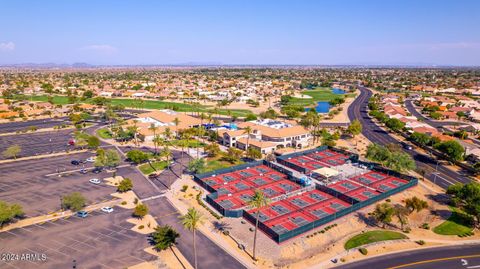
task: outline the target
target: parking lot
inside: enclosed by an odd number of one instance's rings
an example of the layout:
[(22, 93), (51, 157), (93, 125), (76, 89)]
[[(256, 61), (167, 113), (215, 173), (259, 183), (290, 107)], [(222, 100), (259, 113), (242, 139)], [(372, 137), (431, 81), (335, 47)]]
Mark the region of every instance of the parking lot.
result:
[(51, 128), (64, 124), (70, 124), (70, 123), (67, 117), (62, 117), (60, 118), (31, 120), (27, 121), (19, 121), (4, 123), (0, 124), (0, 134), (5, 133), (9, 133), (26, 130), (31, 127), (35, 127), (38, 129)]
[[(62, 152), (68, 149), (72, 151), (73, 147), (68, 145), (68, 141), (72, 138), (72, 134), (75, 130), (62, 130), (47, 132), (32, 133), (8, 135), (6, 136), (0, 136), (0, 153), (6, 149), (12, 145), (19, 145), (21, 148), (21, 152), (18, 157), (23, 157)], [(0, 159), (6, 159), (1, 153)]]
[[(94, 164), (88, 163), (83, 165), (75, 166), (70, 163), (72, 159), (86, 159), (94, 154), (87, 152), (85, 153), (79, 153), (66, 156), (60, 156), (0, 164), (0, 170), (2, 173), (0, 184), (0, 200), (18, 203), (22, 205), (27, 216), (35, 216), (45, 214), (60, 209), (60, 196), (76, 191), (80, 192), (87, 198), (90, 203), (100, 202), (111, 198), (110, 194), (116, 189), (103, 183), (98, 185), (87, 182), (92, 178), (97, 178), (101, 179), (112, 175), (106, 172), (98, 174), (94, 174), (90, 172), (86, 174), (81, 174), (78, 170), (83, 167), (88, 168), (92, 168)], [(57, 172), (72, 171), (59, 177)]]
[[(154, 260), (156, 258), (142, 250), (150, 245), (147, 236), (129, 230), (133, 225), (125, 221), (131, 214), (131, 210), (115, 207), (113, 213), (106, 213), (99, 211), (91, 212), (89, 216), (85, 218), (74, 216), (67, 218), (0, 233), (0, 253), (23, 254), (36, 254), (39, 260), (31, 261), (0, 261), (0, 268), (72, 268), (75, 260), (77, 268), (125, 268), (146, 261)], [(41, 260), (43, 254), (46, 260)]]

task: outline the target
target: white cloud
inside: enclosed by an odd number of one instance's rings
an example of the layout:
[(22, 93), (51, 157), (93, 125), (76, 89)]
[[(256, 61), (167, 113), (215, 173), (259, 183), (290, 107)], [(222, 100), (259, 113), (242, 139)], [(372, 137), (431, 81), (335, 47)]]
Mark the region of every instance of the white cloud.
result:
[(13, 51), (15, 48), (15, 43), (14, 43), (10, 41), (11, 42), (1, 43), (0, 44), (0, 51)]
[(117, 52), (119, 50), (115, 47), (110, 45), (102, 44), (100, 45), (92, 45), (86, 46), (81, 48), (81, 50), (94, 51), (106, 54), (112, 54)]

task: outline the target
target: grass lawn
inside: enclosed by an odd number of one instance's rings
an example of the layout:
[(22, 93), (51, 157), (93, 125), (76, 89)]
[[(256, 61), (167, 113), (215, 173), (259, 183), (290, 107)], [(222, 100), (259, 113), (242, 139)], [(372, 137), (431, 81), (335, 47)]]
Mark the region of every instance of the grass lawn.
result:
[(167, 164), (167, 162), (165, 161), (161, 161), (157, 162), (152, 162), (151, 165), (148, 163), (143, 164), (138, 167), (143, 174), (148, 175), (155, 172), (155, 171), (152, 167), (152, 166), (158, 171), (160, 171), (166, 168)]
[(450, 217), (444, 222), (439, 225), (433, 229), (434, 232), (441, 235), (461, 235), (472, 231), (472, 228), (468, 224), (465, 213), (454, 207), (450, 207), (452, 213)]
[(112, 133), (107, 129), (104, 128), (97, 130), (97, 132), (96, 132), (98, 136), (104, 139), (111, 139), (112, 137)]
[(375, 242), (391, 240), (404, 239), (408, 238), (408, 237), (401, 233), (392, 231), (376, 230), (378, 231), (371, 231), (360, 234), (357, 235), (351, 238), (346, 242), (344, 246), (346, 250), (350, 249)]
[[(177, 111), (184, 112), (192, 112), (196, 111), (201, 112), (213, 112), (212, 108), (208, 106), (197, 104), (188, 104), (177, 102), (170, 102), (155, 100), (144, 100), (143, 105), (142, 103), (141, 108), (148, 109), (173, 109)], [(138, 100), (134, 99), (116, 98), (109, 98), (110, 104), (115, 105), (123, 105), (126, 107), (135, 108), (139, 108)], [(250, 110), (244, 109), (219, 109), (218, 114), (224, 115), (228, 115), (230, 110), (230, 115), (240, 117), (244, 117), (252, 113)], [(18, 99), (33, 101), (48, 102), (48, 95), (32, 96), (20, 95), (13, 98)], [(54, 104), (59, 104), (63, 105), (68, 104), (68, 97), (66, 96), (54, 95), (52, 100)], [(91, 99), (78, 101), (81, 103), (91, 103)]]
[[(193, 139), (189, 139), (188, 142), (188, 147), (193, 148), (197, 148), (205, 146), (205, 144), (197, 140)], [(182, 140), (175, 140), (171, 141), (171, 143), (172, 145), (180, 147), (180, 141), (184, 141)]]
[(233, 164), (229, 162), (225, 161), (220, 158), (222, 158), (220, 155), (219, 157), (211, 158), (206, 159), (206, 163), (205, 168), (202, 172), (202, 173), (209, 172), (215, 170), (226, 168), (244, 163), (244, 162), (240, 160)]
[(313, 105), (320, 101), (324, 101), (328, 102), (336, 98), (343, 97), (346, 95), (336, 94), (333, 93), (331, 88), (319, 87), (311, 90), (306, 90), (302, 92), (302, 94), (307, 95), (313, 97), (308, 99), (299, 98), (295, 98), (295, 97), (290, 100), (289, 104), (296, 105)]

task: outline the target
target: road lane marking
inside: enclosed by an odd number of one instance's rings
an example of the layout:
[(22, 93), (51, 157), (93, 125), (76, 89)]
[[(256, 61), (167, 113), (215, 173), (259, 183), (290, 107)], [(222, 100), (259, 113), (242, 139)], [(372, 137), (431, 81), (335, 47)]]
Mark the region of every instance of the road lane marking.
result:
[(475, 265), (477, 266), (469, 266), (465, 268), (467, 268), (471, 269), (476, 268), (480, 268), (480, 265)]
[(415, 265), (430, 263), (442, 261), (454, 260), (456, 259), (475, 258), (480, 257), (480, 255), (478, 254), (476, 255), (457, 256), (454, 257), (442, 258), (427, 260), (410, 263), (396, 266), (387, 268), (390, 269), (395, 269), (402, 268), (410, 266)]

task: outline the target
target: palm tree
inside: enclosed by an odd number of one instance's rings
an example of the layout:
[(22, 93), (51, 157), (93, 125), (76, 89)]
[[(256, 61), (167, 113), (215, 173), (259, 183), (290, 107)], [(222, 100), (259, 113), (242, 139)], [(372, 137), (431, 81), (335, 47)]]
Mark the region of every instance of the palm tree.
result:
[(174, 123), (176, 127), (176, 131), (174, 132), (176, 132), (175, 136), (178, 137), (179, 137), (178, 128), (180, 121), (177, 117), (173, 120), (173, 124)]
[(157, 150), (158, 146), (163, 144), (164, 143), (164, 139), (159, 135), (155, 135), (152, 140), (153, 143), (155, 148), (155, 154), (157, 154)]
[(258, 225), (259, 220), (260, 208), (261, 208), (268, 205), (270, 201), (261, 190), (255, 190), (254, 194), (249, 202), (249, 205), (257, 209), (256, 215), (256, 219), (254, 235), (253, 252), (253, 259), (256, 260), (256, 244)]
[(170, 128), (168, 127), (164, 130), (163, 134), (165, 138), (165, 139), (170, 140), (172, 137), (172, 133)]
[[(155, 139), (156, 135), (156, 131), (158, 130), (158, 127), (153, 123), (151, 123), (150, 127), (148, 129), (153, 132), (153, 136)], [(154, 141), (155, 154), (157, 154), (157, 147), (155, 142)]]
[(196, 269), (197, 267), (197, 261), (196, 246), (195, 242), (196, 236), (196, 231), (203, 222), (203, 217), (201, 213), (199, 211), (192, 207), (193, 208), (189, 208), (186, 214), (180, 217), (181, 219), (182, 225), (187, 229), (193, 232), (193, 239), (194, 261), (194, 268)]
[(251, 127), (249, 126), (247, 126), (244, 130), (244, 132), (242, 133), (247, 134), (247, 142), (246, 146), (245, 151), (248, 151), (249, 143), (250, 135), (252, 132), (253, 131)]

